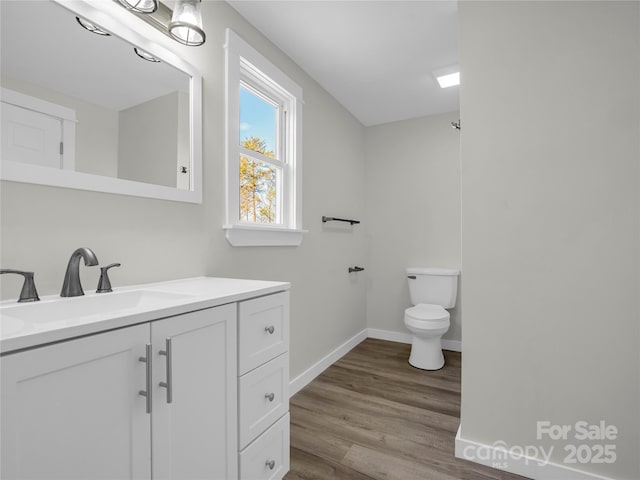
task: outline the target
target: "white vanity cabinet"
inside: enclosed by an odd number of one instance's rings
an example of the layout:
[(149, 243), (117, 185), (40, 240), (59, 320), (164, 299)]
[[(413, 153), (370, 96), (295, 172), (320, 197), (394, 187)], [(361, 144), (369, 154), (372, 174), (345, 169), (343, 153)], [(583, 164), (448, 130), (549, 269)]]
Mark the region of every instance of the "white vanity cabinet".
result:
[(240, 302), (238, 310), (238, 391), (239, 401), (238, 424), (239, 471), (241, 480), (270, 480), (281, 479), (289, 470), (289, 297), (288, 291)]
[(44, 297), (30, 304), (0, 303), (0, 450), (0, 479), (5, 480), (280, 480), (289, 469), (289, 361), (289, 283), (252, 280), (198, 277), (123, 288), (108, 294), (88, 294), (76, 298)]
[(200, 479), (225, 480), (237, 478), (236, 424), (236, 328), (237, 306), (233, 303), (6, 355), (1, 359), (2, 389), (2, 479), (65, 479), (151, 479), (171, 479), (177, 480)]
[(25, 479), (150, 479), (150, 418), (145, 411), (145, 399), (137, 394), (145, 388), (145, 365), (137, 360), (145, 355), (145, 346), (149, 341), (149, 324), (100, 334), (8, 355), (1, 359), (1, 381), (2, 391), (1, 414), (1, 478), (6, 480)]

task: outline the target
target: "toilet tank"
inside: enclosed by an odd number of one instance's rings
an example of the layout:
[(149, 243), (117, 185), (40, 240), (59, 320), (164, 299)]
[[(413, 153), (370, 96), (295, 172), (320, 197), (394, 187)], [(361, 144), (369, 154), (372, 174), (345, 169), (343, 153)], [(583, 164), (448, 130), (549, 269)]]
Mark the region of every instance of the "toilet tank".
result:
[(406, 269), (409, 285), (410, 298), (413, 305), (422, 304), (430, 304), (439, 305), (445, 308), (454, 308), (456, 300), (459, 270), (440, 268), (427, 268), (411, 267)]

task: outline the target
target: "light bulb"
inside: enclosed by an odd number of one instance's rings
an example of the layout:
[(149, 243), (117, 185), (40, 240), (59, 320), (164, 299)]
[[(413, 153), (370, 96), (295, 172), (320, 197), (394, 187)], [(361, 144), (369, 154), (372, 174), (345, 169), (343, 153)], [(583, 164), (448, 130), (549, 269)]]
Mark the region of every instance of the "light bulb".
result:
[(132, 11), (139, 13), (143, 13), (147, 14), (154, 13), (158, 8), (158, 0), (119, 0), (122, 5), (126, 8)]
[(185, 45), (192, 46), (197, 46), (202, 45), (205, 41), (205, 34), (202, 27), (202, 19), (200, 11), (200, 0), (177, 0), (173, 12), (172, 18), (168, 28), (170, 35), (177, 41)]

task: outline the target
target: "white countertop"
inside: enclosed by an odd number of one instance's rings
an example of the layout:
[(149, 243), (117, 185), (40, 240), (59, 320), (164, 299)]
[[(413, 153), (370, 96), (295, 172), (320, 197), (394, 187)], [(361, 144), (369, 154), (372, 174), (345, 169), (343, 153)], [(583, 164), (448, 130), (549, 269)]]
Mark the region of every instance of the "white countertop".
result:
[(110, 293), (87, 293), (82, 297), (65, 298), (55, 295), (42, 297), (40, 302), (18, 303), (14, 300), (0, 302), (0, 352), (4, 354), (13, 351), (145, 322), (269, 294), (290, 289), (290, 283), (209, 277), (198, 277), (186, 279), (116, 288)]

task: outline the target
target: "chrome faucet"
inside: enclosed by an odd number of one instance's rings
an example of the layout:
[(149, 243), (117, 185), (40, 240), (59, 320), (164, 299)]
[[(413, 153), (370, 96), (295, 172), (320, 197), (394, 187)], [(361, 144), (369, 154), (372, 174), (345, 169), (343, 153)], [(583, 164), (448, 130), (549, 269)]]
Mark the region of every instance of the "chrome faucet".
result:
[(80, 258), (83, 258), (86, 266), (93, 266), (98, 265), (98, 260), (93, 251), (86, 247), (82, 247), (74, 251), (69, 260), (64, 279), (61, 294), (62, 297), (72, 297), (85, 295), (81, 285), (79, 273)]

